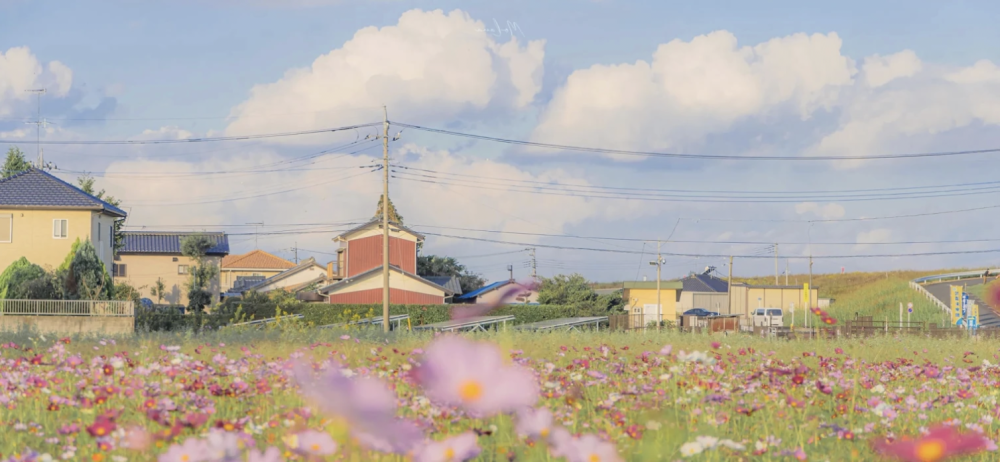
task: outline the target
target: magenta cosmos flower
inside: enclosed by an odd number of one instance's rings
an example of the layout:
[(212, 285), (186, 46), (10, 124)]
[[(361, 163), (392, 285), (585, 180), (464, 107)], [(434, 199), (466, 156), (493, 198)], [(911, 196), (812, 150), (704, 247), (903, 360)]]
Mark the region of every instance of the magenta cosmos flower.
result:
[(444, 405), (463, 407), (471, 416), (488, 417), (500, 412), (509, 412), (532, 406), (537, 402), (539, 392), (537, 381), (531, 372), (518, 366), (505, 364), (499, 348), (493, 344), (469, 341), (460, 337), (447, 335), (440, 338), (429, 346), (415, 376), (431, 400)]
[(461, 462), (469, 460), (478, 456), (481, 451), (477, 443), (477, 438), (475, 433), (467, 432), (441, 441), (432, 441), (428, 442), (417, 451), (413, 457), (413, 462)]
[(915, 439), (905, 438), (890, 443), (883, 440), (875, 441), (874, 446), (876, 451), (899, 460), (907, 462), (936, 462), (955, 456), (971, 454), (983, 451), (991, 446), (991, 441), (977, 433), (961, 433), (953, 427), (947, 426), (940, 426), (931, 429), (927, 435), (922, 435)]

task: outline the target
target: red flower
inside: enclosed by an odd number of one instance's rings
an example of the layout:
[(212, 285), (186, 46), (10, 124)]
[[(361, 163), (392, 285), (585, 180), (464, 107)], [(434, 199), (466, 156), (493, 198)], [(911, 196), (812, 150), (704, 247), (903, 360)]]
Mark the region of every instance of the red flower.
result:
[(935, 462), (954, 456), (977, 453), (986, 450), (991, 442), (983, 436), (976, 433), (959, 433), (954, 427), (944, 426), (932, 428), (927, 436), (920, 436), (916, 439), (906, 438), (891, 442), (880, 440), (874, 443), (875, 450), (881, 453), (906, 462)]
[(107, 436), (117, 428), (117, 425), (111, 420), (104, 418), (98, 418), (91, 426), (86, 427), (86, 431), (93, 437), (103, 437)]
[(114, 367), (109, 364), (105, 364), (102, 369), (104, 375), (108, 376), (113, 375), (114, 371)]
[(634, 439), (640, 439), (642, 436), (642, 432), (637, 425), (630, 425), (626, 430), (626, 434)]
[(791, 381), (797, 385), (801, 385), (804, 381), (805, 380), (804, 376), (800, 375), (794, 375)]

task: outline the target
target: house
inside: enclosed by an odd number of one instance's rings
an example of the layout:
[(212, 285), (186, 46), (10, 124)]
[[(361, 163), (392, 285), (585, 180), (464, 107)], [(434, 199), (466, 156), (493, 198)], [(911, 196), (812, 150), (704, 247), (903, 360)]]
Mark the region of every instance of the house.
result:
[[(749, 315), (755, 308), (782, 308), (786, 310), (794, 309), (802, 312), (805, 293), (803, 286), (787, 285), (750, 285), (743, 283), (733, 283), (731, 287), (732, 295), (730, 314)], [(818, 287), (810, 287), (810, 302), (817, 305), (818, 299)]]
[(693, 273), (680, 280), (683, 286), (677, 308), (678, 313), (683, 313), (694, 308), (700, 308), (723, 314), (729, 314), (729, 285), (727, 281), (709, 274), (713, 268), (709, 268), (703, 273)]
[(90, 241), (107, 270), (111, 272), (114, 255), (114, 221), (127, 217), (125, 211), (91, 195), (43, 170), (33, 168), (0, 180), (0, 272), (22, 256), (43, 267), (55, 268), (62, 264), (76, 241)]
[(327, 269), (316, 262), (315, 258), (309, 258), (298, 265), (282, 272), (262, 280), (256, 284), (250, 286), (243, 289), (244, 291), (249, 290), (264, 293), (279, 289), (283, 289), (293, 293), (314, 284), (319, 284), (327, 280)]
[(660, 297), (661, 310), (657, 311), (657, 281), (626, 281), (623, 285), (623, 299), (630, 314), (641, 316), (643, 325), (656, 321), (659, 313), (661, 321), (676, 321), (678, 317), (678, 311), (677, 304), (684, 285), (678, 281), (660, 281)]
[(221, 285), (228, 291), (235, 286), (238, 277), (257, 276), (267, 278), (277, 275), (296, 266), (295, 263), (261, 250), (255, 250), (244, 254), (230, 255), (223, 258), (220, 269), (220, 277)]
[[(426, 279), (453, 292), (455, 296), (461, 295), (462, 293), (461, 282), (457, 276), (425, 276)], [(445, 302), (451, 302), (451, 296)]]
[[(481, 288), (462, 295), (458, 297), (455, 297), (455, 301), (461, 303), (496, 304), (501, 303), (500, 297), (505, 293), (504, 288), (516, 283), (514, 280), (505, 280), (492, 283)], [(537, 290), (527, 288), (514, 294), (510, 294), (508, 298), (510, 304), (538, 304), (538, 294)]]
[[(197, 234), (203, 235), (214, 241), (215, 245), (206, 251), (206, 261), (218, 266), (229, 252), (228, 236), (222, 232), (203, 233), (144, 231), (140, 232), (123, 232), (124, 244), (117, 257), (113, 272), (114, 282), (125, 282), (138, 290), (143, 297), (160, 303), (160, 297), (152, 296), (151, 292), (156, 286), (158, 281), (162, 282), (165, 290), (161, 300), (165, 304), (186, 305), (188, 301), (187, 292), (187, 285), (190, 280), (190, 267), (197, 265), (196, 261), (183, 255), (181, 251), (181, 242), (186, 237)], [(210, 290), (215, 294), (219, 294), (221, 286), (220, 281), (217, 276), (210, 284)]]
[[(383, 232), (381, 220), (373, 220), (333, 238), (342, 245), (338, 251), (337, 271), (331, 279), (341, 279), (318, 290), (333, 304), (375, 304), (383, 302)], [(390, 302), (394, 304), (443, 304), (446, 298), (454, 295), (454, 291), (416, 275), (416, 253), (417, 243), (423, 240), (423, 236), (399, 224), (390, 223), (389, 235), (390, 290)]]

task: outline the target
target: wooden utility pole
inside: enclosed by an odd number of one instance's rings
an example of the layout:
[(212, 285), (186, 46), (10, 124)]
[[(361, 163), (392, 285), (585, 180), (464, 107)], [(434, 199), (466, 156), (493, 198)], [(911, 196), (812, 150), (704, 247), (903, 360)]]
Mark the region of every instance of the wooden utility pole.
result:
[(662, 315), (661, 292), (661, 269), (662, 265), (661, 248), (661, 243), (659, 240), (657, 243), (657, 258), (656, 262), (657, 270), (657, 314), (658, 318), (657, 327), (659, 331), (662, 323)]
[(786, 258), (786, 262), (785, 281), (785, 285), (788, 286), (789, 284), (789, 279), (788, 281), (789, 275), (789, 262)]
[(733, 314), (732, 307), (732, 282), (733, 262), (733, 258), (731, 255), (729, 258), (729, 265), (728, 288), (727, 292), (728, 298), (729, 310), (729, 314)]
[(383, 248), (383, 331), (387, 333), (390, 331), (390, 260), (389, 256), (390, 248), (389, 217), (389, 169), (388, 146), (388, 132), (389, 124), (387, 118), (387, 108), (383, 106), (384, 119), (383, 132), (383, 197), (382, 204)]

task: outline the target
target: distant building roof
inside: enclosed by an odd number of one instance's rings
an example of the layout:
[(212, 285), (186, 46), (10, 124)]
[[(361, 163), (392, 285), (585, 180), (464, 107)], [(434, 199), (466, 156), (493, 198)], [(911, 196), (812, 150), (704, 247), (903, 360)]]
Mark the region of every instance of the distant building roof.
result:
[(485, 286), (468, 293), (462, 295), (454, 298), (457, 300), (465, 300), (474, 299), (479, 296), (483, 294), (500, 288), (509, 284), (514, 283), (514, 281), (507, 280), (503, 280), (489, 284)]
[[(381, 265), (367, 271), (320, 288), (317, 292), (324, 294), (329, 294), (329, 292), (336, 289), (350, 284), (356, 281), (361, 280), (375, 272), (381, 272), (383, 267)], [(446, 297), (454, 294), (452, 290), (435, 283), (425, 278), (406, 271), (394, 265), (390, 265), (390, 270), (407, 276), (434, 287), (442, 290)]]
[(123, 210), (91, 195), (43, 170), (33, 168), (4, 179), (0, 179), (0, 207), (24, 208), (75, 209), (100, 210), (114, 216), (123, 217), (127, 215)]
[(459, 278), (455, 276), (427, 276), (424, 278), (438, 285), (446, 288), (452, 291), (456, 294), (462, 294), (461, 284)]
[(206, 251), (206, 255), (227, 255), (229, 251), (228, 236), (224, 233), (163, 232), (151, 231), (125, 231), (123, 235), (124, 245), (119, 254), (181, 254), (181, 240), (185, 237), (198, 234), (204, 235), (215, 242), (215, 246)]
[(225, 270), (230, 269), (249, 269), (272, 270), (280, 271), (296, 267), (295, 263), (261, 250), (255, 250), (248, 253), (240, 255), (231, 255), (224, 258), (221, 264), (221, 268)]
[[(627, 281), (623, 283), (624, 289), (647, 289), (656, 290), (657, 285), (657, 281)], [(679, 290), (683, 288), (683, 284), (679, 281), (661, 281), (660, 286), (661, 290)]]
[(710, 275), (702, 274), (693, 274), (682, 279), (683, 290), (690, 292), (711, 292), (724, 293), (728, 292), (728, 283), (724, 280)]
[[(751, 288), (781, 289), (795, 289), (802, 290), (804, 286), (800, 285), (753, 285), (745, 283), (734, 282), (732, 286), (743, 286)], [(810, 290), (817, 290), (819, 286), (810, 286)]]
[[(340, 239), (344, 239), (353, 234), (373, 226), (373, 225), (381, 227), (382, 221), (381, 219), (374, 219), (349, 230), (335, 237), (334, 240)], [(425, 236), (410, 229), (396, 222), (390, 221), (390, 227), (394, 227), (411, 234), (417, 237), (418, 240), (424, 240)]]
[[(253, 290), (261, 286), (265, 286), (284, 279), (312, 267), (317, 267), (326, 270), (322, 266), (315, 262), (315, 258), (311, 257), (309, 259), (305, 260), (298, 265), (267, 278), (252, 286), (246, 287), (245, 290)], [(321, 277), (325, 279), (325, 274)]]

